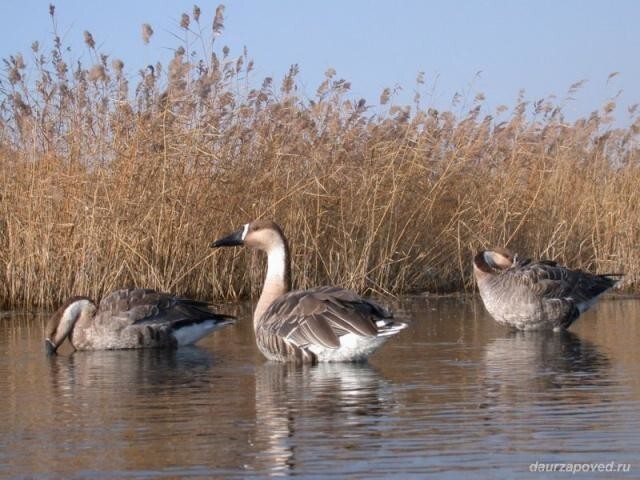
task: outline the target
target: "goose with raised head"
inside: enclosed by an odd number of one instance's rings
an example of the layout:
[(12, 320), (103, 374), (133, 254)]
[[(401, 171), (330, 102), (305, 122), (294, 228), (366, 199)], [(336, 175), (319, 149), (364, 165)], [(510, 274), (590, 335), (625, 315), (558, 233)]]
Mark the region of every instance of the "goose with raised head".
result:
[(364, 361), (390, 337), (406, 327), (406, 323), (394, 321), (392, 314), (385, 308), (346, 289), (328, 286), (317, 287), (306, 290), (291, 291), (291, 272), (288, 242), (281, 228), (272, 221), (257, 220), (245, 225), (237, 231), (210, 244), (212, 248), (243, 245), (267, 252), (267, 270), (265, 282), (253, 316), (253, 324), (258, 348), (268, 360), (308, 363), (339, 361)]
[(148, 289), (134, 289), (118, 290), (104, 297), (98, 307), (90, 298), (79, 296), (70, 298), (60, 306), (47, 322), (45, 343), (47, 354), (54, 354), (67, 337), (75, 350), (99, 350), (149, 348), (173, 348), (194, 343), (208, 334), (234, 322), (234, 317), (212, 312), (210, 304)]
[(616, 284), (619, 274), (596, 274), (566, 268), (553, 261), (544, 260), (536, 262), (520, 259), (507, 249), (496, 248), (478, 252), (473, 259), (474, 272), (480, 294), (486, 309), (497, 322), (521, 330), (531, 330), (550, 329), (559, 330), (568, 328), (579, 316), (596, 302), (599, 296)]

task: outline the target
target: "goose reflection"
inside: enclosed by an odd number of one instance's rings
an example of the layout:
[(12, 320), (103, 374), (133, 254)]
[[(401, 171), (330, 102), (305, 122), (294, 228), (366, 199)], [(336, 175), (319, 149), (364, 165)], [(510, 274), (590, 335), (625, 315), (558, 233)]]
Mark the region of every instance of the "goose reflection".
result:
[(50, 394), (48, 399), (41, 402), (48, 411), (45, 435), (51, 435), (50, 444), (58, 447), (41, 452), (40, 465), (56, 465), (66, 473), (68, 467), (59, 460), (60, 451), (77, 451), (72, 463), (76, 471), (91, 471), (105, 468), (100, 439), (109, 438), (108, 455), (109, 468), (114, 472), (143, 468), (150, 459), (166, 459), (178, 463), (187, 461), (191, 453), (189, 448), (176, 449), (175, 444), (187, 445), (193, 433), (202, 429), (202, 412), (198, 402), (206, 401), (211, 390), (211, 368), (216, 362), (208, 351), (197, 347), (186, 347), (175, 350), (133, 350), (76, 352), (70, 355), (58, 355), (49, 358)]
[(333, 444), (329, 447), (337, 450), (350, 448), (350, 441), (359, 436), (371, 436), (371, 425), (381, 422), (382, 417), (389, 414), (394, 404), (391, 397), (391, 388), (372, 366), (367, 364), (327, 363), (310, 366), (269, 362), (258, 367), (256, 374), (256, 420), (254, 446), (256, 468), (260, 471), (267, 470), (273, 475), (284, 475), (293, 471), (300, 462), (297, 453), (300, 445), (307, 445), (306, 450), (315, 450), (313, 446), (319, 438), (333, 438)]
[(68, 356), (51, 357), (50, 361), (51, 377), (54, 390), (62, 394), (75, 390), (81, 386), (83, 393), (90, 392), (92, 387), (100, 389), (100, 396), (112, 394), (119, 397), (121, 401), (129, 395), (160, 393), (172, 386), (184, 388), (207, 379), (206, 372), (212, 368), (215, 362), (213, 357), (209, 351), (195, 346), (189, 346), (175, 350), (165, 350), (149, 349), (75, 352)]
[[(539, 394), (541, 398), (552, 400), (557, 397), (558, 390), (565, 390), (564, 398), (580, 396), (580, 392), (610, 383), (610, 362), (607, 356), (599, 350), (597, 346), (568, 331), (554, 332), (537, 332), (511, 332), (508, 336), (496, 339), (489, 343), (484, 353), (484, 380), (489, 398), (498, 397), (503, 400), (532, 400), (532, 395)], [(572, 394), (566, 394), (570, 389)]]

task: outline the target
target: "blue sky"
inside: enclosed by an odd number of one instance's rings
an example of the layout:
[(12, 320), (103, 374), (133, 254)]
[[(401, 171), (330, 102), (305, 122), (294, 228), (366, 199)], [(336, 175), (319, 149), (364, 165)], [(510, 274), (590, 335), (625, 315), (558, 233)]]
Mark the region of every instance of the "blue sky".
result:
[[(619, 105), (630, 105), (640, 101), (640, 27), (640, 2), (632, 0), (600, 1), (581, 0), (493, 1), (424, 1), (332, 0), (314, 1), (286, 0), (270, 1), (230, 0), (225, 3), (225, 32), (217, 41), (217, 49), (228, 44), (232, 55), (240, 55), (245, 44), (256, 65), (254, 79), (258, 85), (264, 76), (282, 77), (293, 63), (299, 64), (302, 90), (311, 98), (329, 66), (337, 70), (337, 76), (351, 81), (353, 96), (376, 104), (383, 88), (400, 85), (403, 89), (396, 98), (399, 103), (409, 103), (413, 97), (417, 72), (425, 71), (424, 94), (434, 93), (423, 102), (439, 109), (449, 108), (453, 94), (459, 92), (471, 98), (478, 92), (484, 92), (489, 112), (502, 103), (512, 107), (520, 89), (526, 89), (526, 99), (535, 100), (554, 93), (569, 117), (588, 114), (622, 90)], [(91, 31), (102, 52), (124, 60), (126, 69), (133, 78), (139, 68), (171, 57), (172, 48), (181, 45), (180, 13), (192, 11), (194, 1), (158, 0), (91, 2), (75, 0), (55, 0), (59, 30), (74, 56), (90, 64), (89, 54), (82, 40), (83, 29)], [(0, 7), (3, 23), (0, 33), (0, 58), (18, 52), (29, 54), (32, 41), (37, 40), (48, 48), (51, 44), (51, 25), (48, 13), (48, 1), (3, 1)], [(200, 4), (204, 28), (209, 30), (217, 2)], [(589, 80), (573, 100), (565, 101), (567, 89), (572, 83), (583, 79)], [(148, 46), (141, 41), (141, 23), (150, 23), (156, 32)], [(615, 70), (621, 73), (607, 82), (608, 75)], [(618, 120), (624, 122), (625, 112), (618, 112)]]

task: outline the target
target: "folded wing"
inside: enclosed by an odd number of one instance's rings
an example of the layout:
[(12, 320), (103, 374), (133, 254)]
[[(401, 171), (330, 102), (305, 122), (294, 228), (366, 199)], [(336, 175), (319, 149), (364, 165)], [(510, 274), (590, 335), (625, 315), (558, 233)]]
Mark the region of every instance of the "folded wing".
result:
[(212, 320), (221, 322), (230, 321), (233, 317), (219, 314), (213, 311), (210, 305), (206, 303), (148, 289), (124, 289), (115, 291), (102, 299), (99, 309), (103, 321), (118, 321), (124, 326), (154, 326), (167, 328), (173, 330), (186, 326)]
[(522, 283), (529, 286), (538, 297), (549, 299), (565, 299), (573, 301), (578, 305), (588, 303), (615, 285), (617, 279), (609, 275), (601, 275), (593, 274), (579, 270), (571, 270), (552, 262), (537, 262), (527, 264), (518, 269), (511, 270), (511, 274), (517, 276)]
[(265, 313), (263, 319), (264, 335), (278, 337), (297, 347), (305, 347), (309, 345), (315, 345), (334, 349), (340, 347), (340, 337), (349, 333), (365, 337), (376, 337), (380, 332), (379, 321), (393, 318), (391, 313), (375, 303), (360, 297), (351, 291), (335, 287), (317, 287), (308, 290), (289, 292), (274, 302)]

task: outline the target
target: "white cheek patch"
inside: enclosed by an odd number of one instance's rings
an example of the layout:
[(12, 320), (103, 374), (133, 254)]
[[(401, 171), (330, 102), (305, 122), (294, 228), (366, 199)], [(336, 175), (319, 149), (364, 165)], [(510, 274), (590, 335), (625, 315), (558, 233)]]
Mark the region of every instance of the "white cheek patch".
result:
[(241, 238), (243, 240), (245, 239), (249, 229), (249, 223), (246, 223), (243, 228), (243, 232)]

